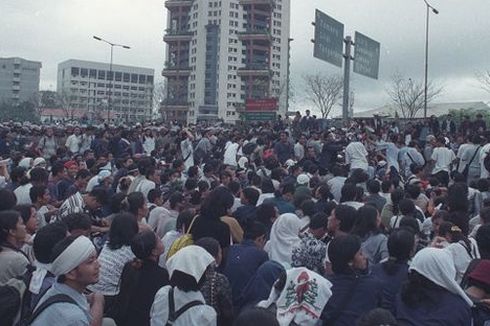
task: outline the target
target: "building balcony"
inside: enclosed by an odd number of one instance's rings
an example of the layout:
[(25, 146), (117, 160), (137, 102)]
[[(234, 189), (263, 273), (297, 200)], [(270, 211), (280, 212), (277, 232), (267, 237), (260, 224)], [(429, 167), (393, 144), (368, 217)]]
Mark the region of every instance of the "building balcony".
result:
[(12, 90), (19, 90), (20, 92), (20, 85), (12, 85)]
[(160, 103), (160, 106), (161, 110), (166, 111), (187, 111), (189, 107), (189, 103), (184, 99), (171, 99), (169, 100), (165, 100)]
[(249, 5), (262, 6), (273, 7), (275, 3), (275, 0), (240, 0), (239, 2), (242, 6)]
[(193, 36), (193, 32), (188, 31), (184, 30), (174, 30), (168, 29), (165, 31), (166, 33), (163, 38), (163, 41), (168, 43), (181, 41), (182, 42), (189, 42), (191, 41)]
[(13, 77), (12, 81), (15, 82), (20, 82), (20, 77)]
[(193, 2), (193, 0), (169, 0), (165, 1), (165, 7), (169, 10), (171, 10), (179, 8), (189, 8), (192, 6)]
[(238, 69), (237, 74), (242, 77), (257, 76), (267, 77), (271, 77), (272, 73), (272, 72), (268, 65), (258, 64), (251, 64)]
[(189, 76), (191, 72), (191, 68), (188, 66), (178, 65), (174, 65), (167, 63), (165, 63), (165, 67), (162, 71), (162, 76), (167, 77), (168, 77)]
[(261, 41), (269, 43), (272, 41), (272, 37), (268, 30), (262, 30), (250, 29), (243, 32), (238, 33), (238, 38), (242, 41)]

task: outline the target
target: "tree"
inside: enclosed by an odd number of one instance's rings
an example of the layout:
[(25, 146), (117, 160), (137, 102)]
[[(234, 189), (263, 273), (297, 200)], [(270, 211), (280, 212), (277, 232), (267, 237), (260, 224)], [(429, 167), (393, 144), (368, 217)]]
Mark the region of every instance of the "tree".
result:
[(337, 75), (326, 76), (318, 73), (303, 76), (305, 83), (305, 91), (307, 100), (313, 104), (317, 108), (318, 108), (323, 118), (327, 118), (334, 106), (338, 103), (342, 96), (343, 82), (342, 78)]
[[(419, 111), (424, 109), (424, 82), (415, 81), (410, 78), (405, 79), (401, 74), (397, 73), (392, 76), (392, 84), (387, 90), (387, 92), (395, 106), (395, 111), (400, 112), (403, 118), (413, 119)], [(435, 86), (432, 82), (429, 82), (427, 90), (427, 105), (431, 102), (443, 92), (443, 87), (439, 86)]]
[(480, 87), (484, 90), (490, 93), (490, 70), (488, 70), (486, 71), (477, 73), (476, 76), (477, 79), (480, 83)]
[(27, 121), (34, 122), (39, 122), (39, 116), (36, 111), (34, 103), (29, 101), (25, 101), (18, 104), (10, 103), (0, 103), (0, 113), (1, 111), (0, 120), (6, 121), (11, 120), (23, 122)]
[(70, 92), (63, 90), (62, 92), (57, 94), (56, 103), (57, 101), (58, 107), (62, 109), (64, 114), (67, 119), (72, 120), (74, 119), (74, 117), (76, 109), (74, 108), (73, 107), (73, 103), (72, 98)]

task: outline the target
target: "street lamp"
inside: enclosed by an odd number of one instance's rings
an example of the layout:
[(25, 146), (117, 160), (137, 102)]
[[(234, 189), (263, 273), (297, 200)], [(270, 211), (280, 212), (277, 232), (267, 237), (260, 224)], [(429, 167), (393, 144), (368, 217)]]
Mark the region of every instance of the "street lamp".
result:
[(108, 123), (110, 120), (110, 112), (112, 109), (112, 105), (111, 96), (113, 92), (113, 83), (114, 77), (112, 69), (113, 63), (113, 48), (116, 47), (120, 47), (126, 49), (131, 49), (130, 46), (119, 44), (113, 43), (106, 40), (100, 37), (94, 35), (92, 39), (103, 42), (109, 45), (110, 45), (111, 50), (110, 55), (110, 77), (111, 75), (110, 84), (110, 90), (108, 96), (108, 110), (107, 115)]
[(424, 118), (427, 118), (427, 109), (428, 77), (428, 57), (429, 37), (429, 23), (430, 11), (431, 11), (435, 14), (439, 14), (439, 11), (435, 8), (429, 4), (427, 0), (424, 0), (424, 1), (426, 5), (426, 33), (425, 54), (425, 72), (424, 93)]

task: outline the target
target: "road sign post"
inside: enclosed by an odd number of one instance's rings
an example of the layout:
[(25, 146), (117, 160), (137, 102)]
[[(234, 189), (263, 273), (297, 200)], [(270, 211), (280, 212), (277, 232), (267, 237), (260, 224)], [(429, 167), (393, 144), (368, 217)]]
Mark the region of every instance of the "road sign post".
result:
[(343, 94), (342, 117), (344, 122), (348, 122), (349, 118), (349, 112), (350, 78), (350, 63), (352, 59), (351, 52), (351, 48), (353, 44), (351, 36), (346, 36), (344, 41), (345, 45), (344, 64), (344, 69), (343, 90)]
[(378, 79), (379, 66), (380, 52), (380, 43), (377, 42), (359, 32), (355, 32), (355, 47), (354, 64), (353, 71), (357, 73), (373, 79)]
[(343, 45), (344, 25), (331, 17), (327, 15), (319, 10), (316, 10), (315, 17), (315, 24), (314, 57), (342, 68), (342, 55)]

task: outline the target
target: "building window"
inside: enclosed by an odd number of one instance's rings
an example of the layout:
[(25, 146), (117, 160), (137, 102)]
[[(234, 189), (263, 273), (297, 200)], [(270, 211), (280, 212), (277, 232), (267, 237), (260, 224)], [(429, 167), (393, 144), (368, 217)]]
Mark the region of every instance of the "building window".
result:
[(130, 74), (128, 73), (124, 73), (123, 76), (123, 82), (130, 82)]
[(131, 74), (131, 83), (138, 83), (138, 75), (136, 74)]
[(121, 81), (122, 79), (122, 73), (120, 72), (115, 72), (115, 81)]
[(79, 76), (79, 68), (75, 67), (72, 67), (71, 69), (71, 73), (72, 77), (76, 77)]

